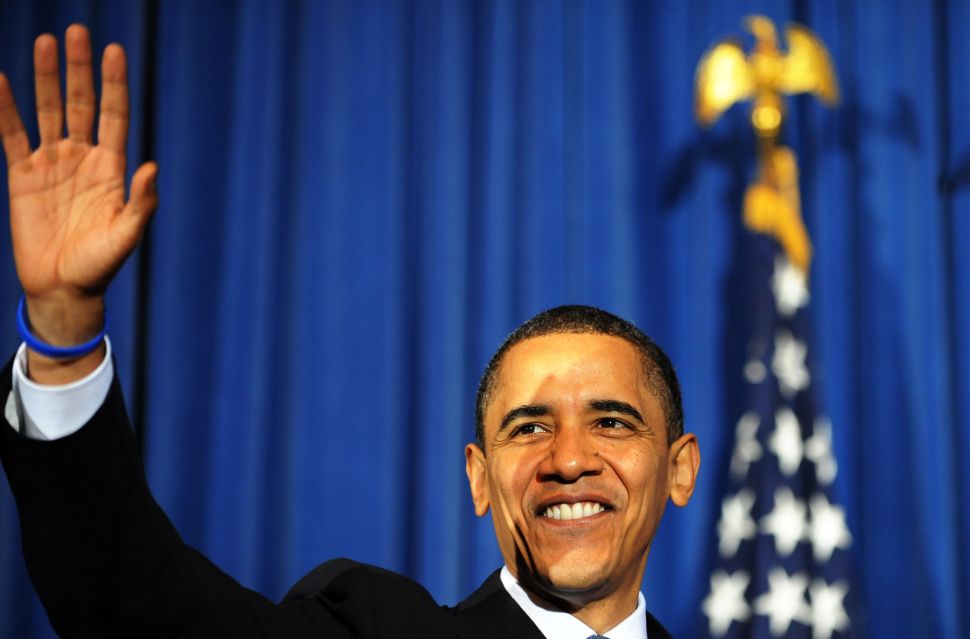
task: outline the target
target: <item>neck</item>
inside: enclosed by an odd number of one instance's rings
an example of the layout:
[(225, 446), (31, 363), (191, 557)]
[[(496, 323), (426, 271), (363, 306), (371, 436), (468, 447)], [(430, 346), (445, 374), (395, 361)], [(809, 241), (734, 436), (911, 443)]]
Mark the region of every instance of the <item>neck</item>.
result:
[(529, 598), (540, 607), (562, 610), (569, 613), (591, 628), (598, 634), (603, 634), (616, 627), (636, 610), (639, 599), (639, 589), (634, 589), (629, 592), (614, 592), (607, 596), (598, 598), (568, 594), (557, 596), (546, 593), (537, 594), (535, 590), (524, 583), (520, 582)]

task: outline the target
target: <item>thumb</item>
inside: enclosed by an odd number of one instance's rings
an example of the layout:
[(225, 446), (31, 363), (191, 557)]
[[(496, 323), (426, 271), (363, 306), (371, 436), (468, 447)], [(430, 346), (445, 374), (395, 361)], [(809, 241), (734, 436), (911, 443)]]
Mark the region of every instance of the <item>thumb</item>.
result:
[(158, 165), (153, 162), (147, 162), (138, 168), (132, 177), (129, 200), (123, 210), (119, 221), (135, 244), (142, 235), (158, 204), (158, 196), (156, 190), (156, 183), (158, 172)]

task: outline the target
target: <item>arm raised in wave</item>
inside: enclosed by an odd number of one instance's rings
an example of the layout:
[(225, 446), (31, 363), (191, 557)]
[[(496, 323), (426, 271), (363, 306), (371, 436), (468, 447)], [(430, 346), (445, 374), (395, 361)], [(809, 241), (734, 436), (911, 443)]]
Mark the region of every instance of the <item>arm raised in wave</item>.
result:
[[(12, 391), (11, 364), (0, 373), (0, 396), (5, 402), (6, 424), (0, 425), (0, 457), (18, 506), (28, 570), (56, 631), (63, 637), (165, 636), (240, 637), (309, 636), (305, 602), (276, 606), (258, 594), (245, 589), (184, 543), (150, 494), (116, 379), (103, 405), (83, 429), (51, 443), (26, 438), (19, 423), (24, 418)], [(38, 37), (34, 49), (35, 85), (40, 144), (32, 149), (5, 76), (0, 72), (0, 134), (7, 161), (13, 246), (17, 272), (25, 294), (30, 331), (42, 342), (62, 347), (86, 343), (101, 331), (104, 320), (104, 294), (115, 274), (137, 245), (158, 203), (154, 186), (158, 167), (150, 161), (136, 169), (126, 196), (126, 141), (129, 116), (125, 53), (119, 45), (108, 45), (103, 54), (100, 108), (96, 107), (89, 33), (82, 25), (72, 25), (66, 32), (66, 100), (62, 100), (56, 39), (49, 34)], [(105, 359), (104, 343), (93, 351), (71, 358), (51, 358), (28, 348), (26, 373), (33, 381), (49, 386), (83, 379)], [(97, 144), (93, 138), (97, 111)]]

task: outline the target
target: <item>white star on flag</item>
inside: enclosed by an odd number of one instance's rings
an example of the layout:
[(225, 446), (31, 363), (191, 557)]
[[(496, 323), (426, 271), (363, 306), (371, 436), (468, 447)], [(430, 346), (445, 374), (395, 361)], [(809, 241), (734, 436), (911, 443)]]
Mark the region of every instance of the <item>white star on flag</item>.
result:
[(800, 308), (807, 304), (810, 296), (806, 277), (804, 271), (790, 262), (786, 257), (780, 255), (775, 258), (775, 266), (771, 284), (779, 314), (789, 318)]
[(774, 536), (776, 550), (779, 555), (784, 556), (790, 555), (798, 544), (805, 536), (807, 527), (806, 514), (807, 508), (803, 501), (796, 499), (792, 492), (788, 487), (783, 486), (776, 489), (774, 496), (774, 506), (771, 512), (760, 520), (761, 531)]
[(820, 563), (829, 561), (835, 548), (846, 549), (851, 545), (852, 537), (846, 525), (844, 509), (836, 505), (832, 505), (824, 494), (816, 493), (810, 500), (809, 504), (811, 516), (808, 532), (808, 537), (812, 543), (814, 558)]
[(749, 574), (742, 570), (731, 574), (722, 571), (716, 571), (710, 577), (711, 591), (702, 604), (702, 610), (709, 619), (709, 628), (712, 635), (719, 637), (725, 634), (733, 621), (746, 621), (750, 616), (750, 609), (745, 600), (744, 595), (750, 580)]
[(813, 633), (813, 639), (830, 639), (833, 632), (843, 632), (848, 629), (850, 621), (844, 606), (844, 599), (849, 588), (843, 581), (838, 581), (831, 585), (827, 585), (822, 579), (814, 579), (809, 589), (809, 593), (811, 601), (811, 622)]
[(757, 614), (769, 617), (769, 629), (774, 636), (779, 636), (787, 632), (792, 622), (796, 621), (807, 624), (811, 618), (811, 610), (804, 598), (808, 580), (804, 574), (799, 573), (789, 576), (782, 568), (774, 568), (768, 573), (769, 591), (758, 597), (754, 602), (754, 609)]
[(819, 481), (825, 485), (830, 485), (837, 475), (837, 465), (832, 448), (832, 429), (830, 421), (823, 417), (818, 417), (814, 423), (813, 434), (805, 443), (805, 457), (816, 465), (816, 474)]
[(796, 473), (802, 461), (804, 452), (804, 442), (802, 438), (800, 426), (797, 417), (790, 408), (785, 407), (778, 410), (775, 416), (775, 428), (768, 442), (769, 449), (778, 457), (779, 467), (783, 474), (790, 477)]
[(739, 420), (736, 429), (736, 440), (731, 462), (731, 471), (734, 476), (741, 479), (746, 475), (751, 463), (759, 459), (762, 454), (762, 448), (756, 437), (760, 422), (760, 417), (755, 411), (745, 413)]
[(749, 489), (743, 489), (733, 496), (723, 499), (721, 517), (717, 527), (718, 534), (720, 538), (719, 551), (722, 556), (729, 557), (735, 554), (742, 540), (753, 538), (757, 532), (757, 527), (751, 516), (751, 509), (755, 501), (755, 494)]
[(804, 343), (796, 339), (787, 330), (779, 330), (775, 335), (775, 347), (771, 365), (773, 371), (779, 382), (779, 389), (783, 396), (790, 398), (808, 387), (810, 382), (810, 376), (805, 363), (807, 349)]
[(758, 384), (764, 381), (767, 372), (764, 364), (759, 359), (750, 359), (745, 365), (743, 371), (744, 376), (747, 381), (752, 384)]

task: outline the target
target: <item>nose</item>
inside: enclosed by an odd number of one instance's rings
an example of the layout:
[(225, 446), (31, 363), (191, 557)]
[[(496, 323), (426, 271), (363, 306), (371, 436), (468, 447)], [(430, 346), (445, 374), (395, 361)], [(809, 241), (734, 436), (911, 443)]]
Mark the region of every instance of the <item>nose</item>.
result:
[(538, 469), (540, 479), (555, 479), (565, 482), (574, 482), (584, 475), (599, 474), (603, 469), (603, 462), (596, 449), (594, 438), (586, 429), (579, 425), (562, 425), (555, 431), (546, 454)]

